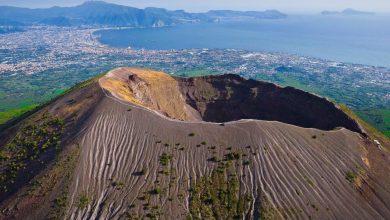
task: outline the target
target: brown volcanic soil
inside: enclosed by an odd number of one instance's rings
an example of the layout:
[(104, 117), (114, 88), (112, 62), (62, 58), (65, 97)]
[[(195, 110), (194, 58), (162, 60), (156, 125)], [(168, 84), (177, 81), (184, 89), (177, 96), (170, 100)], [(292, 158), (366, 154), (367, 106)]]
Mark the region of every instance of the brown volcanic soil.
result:
[[(389, 155), (378, 148), (371, 140), (354, 131), (360, 131), (357, 124), (324, 99), (294, 89), (277, 87), (271, 84), (245, 80), (231, 75), (188, 79), (177, 79), (152, 71), (122, 68), (114, 71), (101, 79), (56, 101), (42, 110), (66, 118), (66, 134), (63, 138), (62, 151), (57, 162), (52, 164), (35, 177), (42, 185), (37, 187), (27, 183), (19, 190), (1, 203), (1, 218), (32, 219), (43, 219), (59, 212), (64, 219), (114, 219), (159, 216), (163, 219), (185, 219), (190, 216), (208, 219), (207, 213), (215, 217), (215, 210), (236, 210), (235, 205), (228, 208), (214, 206), (213, 199), (203, 199), (201, 211), (197, 211), (195, 197), (202, 187), (211, 189), (222, 180), (216, 179), (205, 185), (200, 184), (224, 164), (220, 177), (228, 182), (226, 190), (243, 203), (242, 213), (236, 213), (238, 218), (293, 219), (390, 219)], [(269, 121), (249, 119), (227, 122), (231, 120), (252, 118), (257, 119), (267, 119), (276, 121)], [(276, 113), (288, 114), (291, 109), (295, 116), (287, 117)], [(65, 194), (64, 205), (59, 204)], [(305, 114), (301, 112), (306, 109), (312, 109)], [(261, 109), (256, 113), (254, 105)], [(347, 128), (331, 130), (343, 126)], [(53, 187), (46, 187), (49, 182)], [(315, 113), (320, 114), (316, 120)], [(286, 124), (275, 120), (291, 123)], [(231, 193), (233, 188), (238, 190)]]

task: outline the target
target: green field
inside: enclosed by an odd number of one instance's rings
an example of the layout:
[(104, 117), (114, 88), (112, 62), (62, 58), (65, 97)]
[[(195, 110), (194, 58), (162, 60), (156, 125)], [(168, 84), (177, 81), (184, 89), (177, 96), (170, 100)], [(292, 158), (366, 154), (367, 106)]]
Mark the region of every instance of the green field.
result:
[(388, 109), (377, 109), (362, 111), (358, 111), (357, 114), (366, 121), (374, 126), (384, 133), (387, 137), (390, 137), (390, 108)]
[(30, 104), (32, 105), (28, 105), (18, 108), (12, 109), (8, 111), (6, 111), (0, 112), (0, 124), (4, 124), (6, 122), (11, 119), (19, 116), (28, 111), (32, 110), (38, 106), (38, 104)]

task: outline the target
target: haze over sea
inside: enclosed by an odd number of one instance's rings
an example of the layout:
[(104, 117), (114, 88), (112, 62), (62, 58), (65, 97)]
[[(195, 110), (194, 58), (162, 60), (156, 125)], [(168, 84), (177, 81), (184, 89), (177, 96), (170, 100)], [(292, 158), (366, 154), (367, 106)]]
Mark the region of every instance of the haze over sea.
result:
[(219, 23), (189, 24), (160, 28), (148, 28), (105, 30), (95, 32), (100, 42), (115, 47), (129, 47), (137, 49), (154, 49), (158, 50), (196, 48), (215, 48), (240, 49), (254, 51), (281, 52), (309, 56), (341, 62), (390, 67), (390, 15), (356, 16), (301, 16), (293, 15), (285, 19), (273, 20), (237, 20), (223, 21)]

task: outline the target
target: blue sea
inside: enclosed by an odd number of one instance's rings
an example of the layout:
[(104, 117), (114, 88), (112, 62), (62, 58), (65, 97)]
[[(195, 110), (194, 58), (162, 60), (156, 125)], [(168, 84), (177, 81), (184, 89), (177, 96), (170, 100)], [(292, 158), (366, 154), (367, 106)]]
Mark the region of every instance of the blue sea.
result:
[(286, 19), (274, 20), (233, 20), (216, 23), (194, 24), (189, 24), (160, 28), (144, 28), (122, 29), (102, 30), (95, 33), (101, 43), (114, 47), (130, 47), (136, 49), (153, 49), (158, 50), (196, 48), (211, 48), (238, 49), (255, 51), (278, 52), (308, 56), (336, 61), (377, 66), (390, 67), (390, 16), (381, 15), (367, 16), (290, 16)]

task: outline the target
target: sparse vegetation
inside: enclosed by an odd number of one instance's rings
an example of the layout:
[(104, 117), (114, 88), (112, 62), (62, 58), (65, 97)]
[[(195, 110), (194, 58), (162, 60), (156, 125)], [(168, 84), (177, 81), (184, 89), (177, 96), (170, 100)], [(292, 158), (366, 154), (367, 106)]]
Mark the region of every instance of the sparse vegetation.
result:
[(258, 214), (260, 215), (260, 219), (265, 220), (269, 220), (278, 219), (278, 210), (272, 206), (268, 198), (264, 193), (261, 193), (260, 197), (261, 201), (260, 209)]
[(157, 195), (161, 193), (161, 189), (157, 187), (157, 188), (150, 190), (149, 193), (151, 195)]
[(239, 183), (233, 167), (232, 163), (227, 164), (221, 163), (220, 170), (214, 170), (210, 177), (203, 177), (190, 189), (190, 212), (187, 218), (192, 219), (231, 219), (240, 218), (246, 214), (249, 209), (252, 200), (251, 196), (247, 194), (243, 195), (239, 195)]
[(237, 160), (240, 159), (240, 154), (236, 152), (230, 152), (232, 153), (225, 154), (225, 160), (229, 161), (233, 160)]
[[(54, 166), (49, 169), (45, 174), (32, 182), (28, 194), (29, 197), (44, 197), (53, 193), (57, 193), (57, 197), (52, 202), (52, 208), (49, 214), (49, 219), (60, 219), (64, 214), (68, 199), (69, 187), (72, 177), (73, 171), (75, 167), (80, 151), (79, 144), (74, 148), (69, 152), (63, 152), (66, 154), (58, 156), (59, 160), (55, 162)], [(63, 184), (59, 192), (57, 191), (55, 187), (59, 182)]]
[[(58, 197), (54, 200), (54, 209), (58, 210), (62, 210), (63, 212), (63, 210), (66, 206), (67, 201), (68, 199), (67, 195), (64, 194)], [(55, 219), (59, 218), (62, 213), (58, 212), (56, 213), (51, 215), (51, 218)]]
[(209, 157), (208, 161), (216, 163), (217, 162), (219, 162), (218, 158), (215, 156), (214, 156), (210, 158)]
[(118, 190), (123, 189), (121, 188), (125, 185), (124, 184), (123, 182), (113, 181), (112, 180), (111, 186)]
[(15, 179), (19, 176), (20, 172), (27, 170), (28, 165), (32, 162), (37, 162), (44, 163), (41, 159), (41, 154), (53, 148), (58, 148), (61, 142), (60, 137), (63, 131), (64, 123), (63, 119), (48, 116), (48, 114), (39, 119), (37, 123), (32, 123), (25, 126), (19, 130), (14, 138), (4, 147), (0, 151), (0, 161), (2, 172), (0, 175), (0, 185), (3, 192), (8, 192), (8, 186), (14, 183)]
[(160, 164), (163, 166), (167, 166), (170, 161), (172, 158), (172, 156), (167, 154), (167, 153), (164, 152), (160, 157)]
[(355, 183), (355, 181), (358, 175), (355, 173), (351, 171), (347, 171), (345, 175), (345, 178), (351, 183)]
[(90, 201), (90, 200), (86, 194), (84, 193), (82, 194), (81, 194), (79, 198), (78, 207), (79, 209), (83, 209), (87, 207), (89, 205)]

